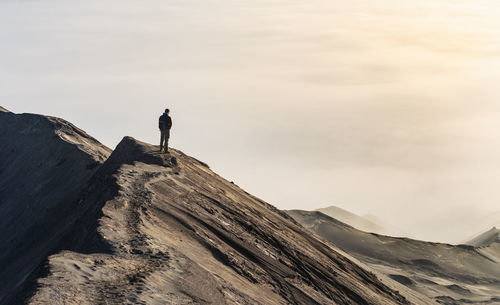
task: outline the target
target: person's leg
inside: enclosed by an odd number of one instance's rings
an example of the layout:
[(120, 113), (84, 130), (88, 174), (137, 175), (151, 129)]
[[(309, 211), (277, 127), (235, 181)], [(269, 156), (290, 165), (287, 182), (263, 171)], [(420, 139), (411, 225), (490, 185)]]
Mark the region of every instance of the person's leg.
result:
[(170, 130), (166, 130), (168, 131), (165, 131), (165, 152), (168, 152), (168, 145), (170, 133)]
[(163, 147), (165, 136), (165, 131), (161, 131), (160, 138), (160, 153), (163, 149)]

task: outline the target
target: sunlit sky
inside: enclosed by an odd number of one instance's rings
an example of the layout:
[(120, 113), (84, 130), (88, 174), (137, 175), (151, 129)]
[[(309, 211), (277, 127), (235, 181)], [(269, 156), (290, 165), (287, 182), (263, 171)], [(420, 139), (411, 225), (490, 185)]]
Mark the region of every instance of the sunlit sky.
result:
[(32, 112), (64, 117), (112, 148), (127, 134), (151, 143), (158, 143), (157, 118), (165, 107), (171, 108), (174, 122), (171, 140), (173, 146), (208, 163), (216, 172), (281, 209), (311, 209), (335, 205), (359, 214), (373, 214), (414, 237), (428, 240), (458, 242), (500, 221), (500, 48), (500, 2), (491, 0), (474, 1), (458, 0), (353, 0), (349, 1), (243, 0), (107, 0), (68, 1), (64, 0), (26, 1), (2, 0), (0, 6), (0, 104), (13, 112)]

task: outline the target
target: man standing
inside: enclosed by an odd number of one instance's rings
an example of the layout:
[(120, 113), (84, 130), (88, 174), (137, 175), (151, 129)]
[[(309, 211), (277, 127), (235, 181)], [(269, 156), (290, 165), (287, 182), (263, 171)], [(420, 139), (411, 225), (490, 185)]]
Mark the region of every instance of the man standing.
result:
[(164, 151), (163, 150), (163, 147), (165, 147), (165, 152), (168, 152), (168, 142), (170, 134), (170, 130), (172, 126), (172, 121), (170, 116), (169, 115), (170, 110), (165, 108), (165, 112), (160, 116), (159, 121), (159, 128), (161, 133), (160, 146), (160, 152)]

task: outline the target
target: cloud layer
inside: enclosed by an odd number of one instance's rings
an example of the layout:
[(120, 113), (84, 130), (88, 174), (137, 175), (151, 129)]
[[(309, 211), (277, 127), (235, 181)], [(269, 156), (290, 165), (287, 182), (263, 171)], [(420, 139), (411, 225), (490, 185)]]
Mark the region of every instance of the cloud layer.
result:
[[(0, 97), (4, 106), (15, 112), (36, 112), (62, 116), (76, 123), (112, 147), (126, 134), (152, 142), (157, 141), (156, 118), (165, 106), (171, 107), (175, 123), (171, 144), (205, 160), (225, 176), (281, 208), (316, 208), (332, 204), (360, 213), (372, 213), (423, 239), (455, 241), (483, 229), (476, 219), (498, 209), (500, 166), (500, 106), (498, 102), (500, 73), (500, 7), (493, 1), (367, 1), (247, 1), (196, 1), (124, 0), (72, 2), (50, 0), (46, 1), (3, 1), (0, 6)], [(479, 214), (470, 224), (462, 219), (471, 213)]]

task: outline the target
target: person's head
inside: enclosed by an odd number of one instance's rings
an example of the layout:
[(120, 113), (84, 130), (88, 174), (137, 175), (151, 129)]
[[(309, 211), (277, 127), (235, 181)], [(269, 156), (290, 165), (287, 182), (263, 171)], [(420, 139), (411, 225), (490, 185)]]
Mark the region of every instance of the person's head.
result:
[(169, 114), (170, 110), (167, 108), (166, 110), (165, 108), (165, 113)]

